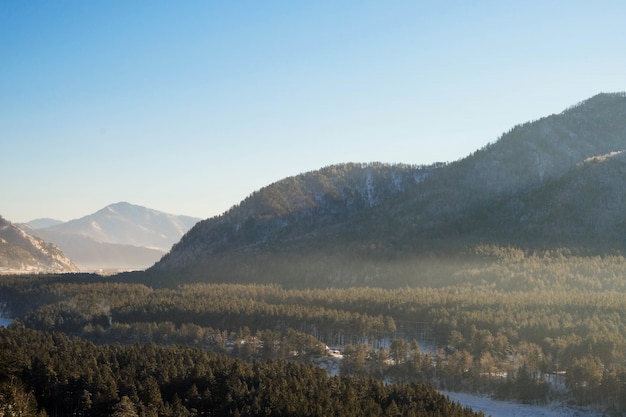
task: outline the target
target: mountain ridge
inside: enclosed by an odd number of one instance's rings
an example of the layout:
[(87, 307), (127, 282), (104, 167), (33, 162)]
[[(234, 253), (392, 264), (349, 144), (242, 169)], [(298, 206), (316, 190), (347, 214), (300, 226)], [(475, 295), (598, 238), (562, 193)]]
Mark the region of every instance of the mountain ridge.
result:
[(622, 150), (588, 158), (577, 164), (564, 175), (548, 184), (538, 192), (531, 194), (512, 195), (505, 201), (493, 207), (490, 228), (494, 229), (493, 220), (501, 224), (500, 228), (508, 228), (517, 223), (521, 223), (527, 237), (537, 240), (553, 237), (565, 243), (577, 240), (600, 245), (604, 242), (612, 242), (617, 246), (623, 245), (626, 228), (626, 215), (624, 211), (626, 204), (625, 188), (626, 178), (626, 152)]
[(37, 218), (39, 219), (34, 219), (24, 224), (33, 229), (38, 229), (45, 228), (63, 223), (63, 221), (55, 219), (49, 218)]
[[(438, 165), (426, 166), (413, 166), (401, 164), (389, 165), (377, 163), (364, 164), (348, 163), (334, 165), (283, 179), (260, 189), (223, 214), (200, 222), (179, 241), (159, 263), (173, 262), (181, 266), (198, 254), (219, 252), (235, 244), (245, 247), (292, 237), (301, 233), (315, 233), (315, 229), (321, 226), (335, 226), (347, 216), (378, 205), (393, 195), (422, 181), (438, 169)], [(191, 242), (192, 254), (173, 260), (170, 255)]]
[(23, 225), (24, 229), (36, 236), (56, 244), (84, 271), (113, 270), (138, 270), (147, 268), (159, 260), (199, 219), (189, 216), (175, 215), (125, 202), (120, 202), (108, 205), (94, 213), (62, 223), (43, 228), (33, 229)]
[[(200, 219), (189, 216), (175, 215), (125, 202), (118, 202), (107, 206), (91, 214), (63, 223), (47, 227), (46, 230), (67, 233), (77, 234), (89, 237), (103, 243), (124, 244), (163, 250), (169, 250), (172, 244)], [(158, 230), (154, 225), (161, 226)]]
[[(295, 260), (298, 256), (318, 253), (320, 258), (337, 256), (347, 259), (363, 248), (366, 256), (400, 253), (417, 253), (425, 247), (444, 241), (453, 246), (464, 240), (496, 239), (504, 244), (542, 238), (546, 244), (572, 243), (579, 239), (577, 221), (565, 211), (561, 215), (573, 221), (570, 227), (543, 228), (552, 218), (536, 216), (532, 228), (519, 220), (530, 217), (519, 207), (525, 207), (540, 212), (553, 202), (554, 192), (546, 192), (578, 171), (584, 162), (626, 148), (626, 93), (602, 93), (569, 107), (560, 113), (515, 126), (496, 141), (455, 162), (424, 167), (378, 164), (335, 165), (284, 179), (259, 190), (224, 214), (199, 222), (149, 272), (177, 272), (179, 276), (192, 276), (207, 280), (254, 280), (255, 275), (263, 282), (269, 278), (258, 271), (273, 269), (262, 262), (275, 262), (279, 254), (293, 258), (285, 268), (297, 276), (299, 268), (314, 268)], [(380, 199), (368, 200), (367, 183), (381, 184), (377, 191)], [(394, 191), (394, 175), (415, 178)], [(589, 241), (600, 238), (601, 230), (587, 227)], [(576, 195), (575, 188), (571, 188), (565, 197), (573, 201), (585, 196)], [(359, 181), (350, 181), (350, 173), (355, 171)], [(614, 243), (621, 244), (617, 234), (613, 234)], [(531, 230), (545, 230), (542, 234), (532, 234)], [(618, 191), (620, 182), (616, 180), (614, 189)], [(565, 206), (565, 199), (557, 203)]]

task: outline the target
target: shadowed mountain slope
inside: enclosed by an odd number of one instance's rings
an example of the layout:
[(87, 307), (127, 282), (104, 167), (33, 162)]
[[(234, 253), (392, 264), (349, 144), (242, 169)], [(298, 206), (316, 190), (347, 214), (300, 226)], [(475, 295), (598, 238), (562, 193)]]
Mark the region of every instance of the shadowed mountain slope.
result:
[(320, 238), (332, 234), (340, 234), (359, 231), (353, 228), (353, 220), (360, 214), (380, 205), (420, 183), (440, 169), (436, 166), (422, 167), (403, 165), (363, 164), (342, 164), (328, 167), (282, 180), (259, 190), (221, 216), (205, 220), (197, 224), (173, 249), (155, 268), (159, 270), (184, 267), (201, 259), (205, 256), (240, 249), (249, 249), (265, 245), (288, 246), (297, 241)]
[(494, 242), (507, 245), (588, 245), (603, 242), (621, 250), (624, 221), (620, 214), (625, 212), (621, 150), (626, 149), (626, 94), (599, 94), (558, 114), (517, 126), (493, 143), (454, 163), (422, 167), (376, 164), (350, 164), (333, 166), (286, 179), (261, 189), (223, 215), (200, 222), (150, 271), (173, 271), (178, 278), (213, 281), (304, 282), (322, 285), (387, 283), (395, 278), (385, 273), (373, 273), (386, 260), (402, 257), (423, 256), (427, 253), (458, 251), (476, 242)]
[(577, 164), (559, 178), (549, 182), (536, 190), (514, 193), (500, 199), (481, 213), (471, 212), (458, 224), (460, 228), (487, 236), (497, 234), (501, 236), (514, 235), (524, 239), (535, 241), (555, 241), (567, 246), (576, 245), (621, 248), (626, 241), (626, 151), (620, 150), (608, 154), (588, 158)]
[[(534, 200), (533, 194), (553, 183), (588, 158), (626, 149), (626, 95), (621, 94), (601, 94), (568, 109), (561, 113), (517, 126), (506, 133), (496, 142), (485, 147), (464, 159), (451, 164), (437, 176), (431, 178), (421, 185), (418, 195), (408, 196), (392, 215), (399, 223), (398, 227), (414, 224), (414, 228), (404, 229), (413, 232), (423, 233), (431, 231), (439, 236), (458, 233), (458, 223), (466, 218), (467, 212), (486, 210), (522, 192), (526, 200)], [(472, 232), (471, 228), (465, 227), (464, 233)], [(515, 233), (510, 227), (504, 229)]]

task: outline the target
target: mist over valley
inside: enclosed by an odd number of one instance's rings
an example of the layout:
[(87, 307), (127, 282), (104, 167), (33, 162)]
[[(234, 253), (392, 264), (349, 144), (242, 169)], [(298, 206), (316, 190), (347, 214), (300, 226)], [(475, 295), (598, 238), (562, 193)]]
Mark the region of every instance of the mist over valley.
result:
[[(13, 397), (32, 395), (39, 409), (50, 413), (61, 397), (80, 399), (64, 407), (82, 415), (105, 415), (127, 409), (138, 415), (222, 415), (239, 412), (260, 416), (264, 406), (287, 414), (320, 415), (331, 409), (335, 414), (412, 415), (419, 403), (426, 415), (472, 415), (473, 411), (451, 402), (435, 390), (470, 393), (534, 406), (518, 410), (571, 410), (581, 406), (590, 417), (597, 412), (619, 415), (626, 410), (626, 319), (625, 197), (626, 169), (626, 93), (598, 94), (557, 114), (515, 126), (496, 141), (457, 161), (424, 165), (369, 163), (335, 164), (279, 180), (256, 191), (219, 216), (203, 219), (169, 214), (128, 203), (114, 203), (90, 215), (67, 222), (44, 219), (19, 225), (0, 219), (0, 316), (10, 320), (0, 332), (1, 352), (19, 352), (19, 361), (1, 369), (1, 378), (19, 378), (22, 385), (5, 385)], [(325, 402), (322, 408), (306, 399), (302, 378), (313, 381)], [(501, 403), (478, 402), (501, 413)], [(74, 371), (66, 366), (65, 357), (76, 358)], [(413, 399), (432, 398), (427, 404)]]

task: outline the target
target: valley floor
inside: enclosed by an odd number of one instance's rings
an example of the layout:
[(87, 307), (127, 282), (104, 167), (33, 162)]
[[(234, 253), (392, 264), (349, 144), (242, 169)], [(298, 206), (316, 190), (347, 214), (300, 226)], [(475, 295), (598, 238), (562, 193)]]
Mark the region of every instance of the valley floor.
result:
[(499, 417), (601, 417), (606, 415), (602, 413), (584, 409), (571, 408), (560, 404), (550, 404), (543, 406), (529, 405), (503, 401), (494, 400), (488, 397), (479, 396), (465, 393), (448, 392), (444, 390), (443, 394), (447, 395), (451, 400), (459, 403), (466, 407), (470, 407), (475, 411), (482, 411), (486, 416)]
[[(587, 409), (569, 407), (558, 403), (554, 403), (542, 406), (522, 404), (513, 402), (495, 400), (489, 397), (457, 392), (442, 391), (443, 394), (448, 396), (452, 401), (457, 402), (466, 407), (470, 407), (477, 412), (482, 411), (486, 416), (497, 417), (603, 417), (607, 414)], [(331, 354), (331, 356), (318, 358), (315, 364), (326, 370), (329, 376), (336, 376), (340, 374), (340, 361), (344, 358), (339, 354)]]

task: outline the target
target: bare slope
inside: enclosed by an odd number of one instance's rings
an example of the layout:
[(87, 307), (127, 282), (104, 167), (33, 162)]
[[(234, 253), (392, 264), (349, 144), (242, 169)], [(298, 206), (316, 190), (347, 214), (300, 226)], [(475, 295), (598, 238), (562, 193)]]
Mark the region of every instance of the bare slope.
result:
[(0, 273), (40, 273), (77, 272), (78, 268), (55, 246), (40, 239), (30, 235), (0, 216)]
[(132, 204), (122, 202), (110, 205), (94, 213), (78, 219), (44, 228), (26, 229), (33, 234), (56, 244), (83, 270), (97, 270), (101, 269), (124, 270), (145, 269), (159, 260), (199, 219), (187, 216), (174, 215)]
[(200, 219), (187, 216), (174, 215), (124, 202), (112, 204), (94, 213), (75, 220), (49, 227), (47, 230), (65, 234), (75, 234), (92, 238), (98, 242), (129, 245), (158, 249), (166, 251), (170, 249), (173, 244)]

